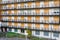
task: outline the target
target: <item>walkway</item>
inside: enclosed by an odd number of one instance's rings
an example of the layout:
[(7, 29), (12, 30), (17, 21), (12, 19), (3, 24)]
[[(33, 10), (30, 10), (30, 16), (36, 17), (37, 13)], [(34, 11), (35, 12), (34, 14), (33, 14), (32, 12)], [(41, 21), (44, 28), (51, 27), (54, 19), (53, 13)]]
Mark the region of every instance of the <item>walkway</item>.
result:
[[(0, 40), (25, 40), (27, 39), (21, 38), (0, 38)], [(27, 40), (29, 40), (28, 38)]]

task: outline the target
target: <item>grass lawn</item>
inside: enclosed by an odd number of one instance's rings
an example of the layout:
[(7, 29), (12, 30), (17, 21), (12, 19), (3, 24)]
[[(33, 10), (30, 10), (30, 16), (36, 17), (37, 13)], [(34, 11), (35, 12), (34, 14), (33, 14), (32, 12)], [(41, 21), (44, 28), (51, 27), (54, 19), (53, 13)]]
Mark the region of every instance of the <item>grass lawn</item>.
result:
[[(17, 34), (19, 33), (8, 32), (7, 35), (8, 38), (12, 38), (16, 37), (21, 38), (25, 38), (25, 35)], [(34, 40), (46, 40), (44, 38), (40, 38), (31, 36), (31, 38), (29, 39)], [(1, 35), (2, 35), (2, 34), (1, 33)], [(4, 36), (5, 36), (5, 35), (4, 34)]]
[(10, 32), (8, 32), (7, 35), (8, 38), (19, 37), (20, 38), (24, 38), (25, 36), (21, 34)]

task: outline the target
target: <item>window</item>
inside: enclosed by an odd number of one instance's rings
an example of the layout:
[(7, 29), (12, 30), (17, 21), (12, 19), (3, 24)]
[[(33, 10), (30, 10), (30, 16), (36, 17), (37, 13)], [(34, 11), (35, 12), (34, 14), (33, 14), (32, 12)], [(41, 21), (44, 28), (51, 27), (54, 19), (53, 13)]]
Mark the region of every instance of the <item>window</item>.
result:
[(14, 32), (17, 32), (19, 30), (15, 29), (14, 28)]
[(13, 29), (9, 28), (9, 32), (13, 31), (11, 30)]
[(21, 33), (24, 33), (24, 29), (21, 29)]
[(53, 37), (59, 37), (59, 33), (53, 33)]
[(40, 31), (35, 31), (36, 36), (37, 35), (40, 35)]
[(44, 36), (49, 36), (49, 32), (44, 32)]

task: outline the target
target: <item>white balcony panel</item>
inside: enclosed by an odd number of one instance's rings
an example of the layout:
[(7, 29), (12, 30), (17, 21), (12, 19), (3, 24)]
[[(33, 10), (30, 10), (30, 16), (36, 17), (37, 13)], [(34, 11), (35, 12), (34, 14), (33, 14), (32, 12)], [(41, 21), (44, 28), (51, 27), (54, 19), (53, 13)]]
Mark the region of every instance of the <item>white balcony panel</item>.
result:
[(14, 4), (12, 4), (11, 7), (11, 9), (14, 9)]
[(26, 3), (24, 3), (24, 8), (28, 8), (28, 4)]
[(35, 27), (35, 24), (32, 24), (32, 29), (36, 28)]
[(54, 13), (54, 9), (50, 9), (49, 11), (49, 15), (52, 15)]
[(33, 16), (31, 21), (33, 22), (35, 20), (35, 16), (34, 18)]
[(54, 21), (54, 17), (49, 17), (49, 23), (52, 23)]
[(44, 9), (41, 9), (40, 11), (40, 15), (44, 14)]
[(21, 17), (19, 17), (18, 16), (17, 21), (20, 21)]
[(40, 29), (43, 29), (44, 28), (44, 24), (40, 24)]
[(24, 20), (27, 20), (29, 18), (25, 17), (24, 16)]
[(12, 23), (12, 26), (14, 26), (14, 23)]
[(20, 27), (21, 26), (21, 22), (20, 24), (19, 22), (17, 27)]
[(52, 30), (53, 29), (53, 25), (51, 24), (49, 24), (49, 30)]
[(14, 11), (11, 11), (11, 12), (10, 16), (11, 14), (14, 15)]
[(44, 1), (43, 1), (41, 2), (40, 3), (40, 7), (44, 7)]
[(44, 17), (40, 17), (40, 21), (44, 21)]
[(49, 1), (49, 7), (54, 7), (55, 5), (54, 6), (54, 1)]
[(36, 6), (35, 2), (34, 1), (31, 5), (31, 8), (35, 8)]
[(20, 9), (21, 7), (20, 3), (19, 5), (18, 3), (17, 8)]
[(24, 28), (28, 28), (28, 24), (26, 22), (24, 25)]
[(10, 18), (13, 20), (11, 21), (14, 21), (14, 17)]

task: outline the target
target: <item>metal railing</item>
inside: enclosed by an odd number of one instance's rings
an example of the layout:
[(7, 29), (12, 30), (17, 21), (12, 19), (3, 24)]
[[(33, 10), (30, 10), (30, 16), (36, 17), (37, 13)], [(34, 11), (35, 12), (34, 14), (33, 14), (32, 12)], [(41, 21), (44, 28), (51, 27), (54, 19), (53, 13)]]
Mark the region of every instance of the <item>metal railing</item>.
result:
[(35, 16), (40, 15), (38, 16), (43, 15), (41, 16), (45, 15), (47, 16), (51, 15), (49, 16), (53, 15), (51, 16), (58, 15), (59, 15), (59, 12), (47, 13), (42, 13), (44, 14), (38, 13), (33, 13), (29, 12), (31, 13), (27, 12), (28, 13), (22, 12), (24, 13), (18, 13), (14, 14), (16, 13), (10, 13), (12, 14), (4, 13), (0, 15), (4, 15), (8, 16), (6, 15), (10, 16), (8, 15), (12, 16), (16, 15), (15, 16), (21, 15), (19, 16), (24, 15), (25, 15), (29, 16), (30, 14), (30, 16), (35, 15)]
[(47, 6), (49, 7), (45, 6), (40, 7), (40, 4), (38, 7), (37, 5), (33, 6), (23, 6), (17, 7), (19, 6), (15, 7), (17, 8), (13, 7), (10, 8), (6, 6), (1, 8), (1, 9), (5, 10), (3, 9), (20, 9), (27, 8), (25, 9), (32, 8), (50, 8), (55, 7), (59, 7), (60, 5), (58, 4), (50, 7), (49, 5)]
[(16, 0), (14, 1), (4, 1), (0, 3), (1, 4), (11, 3), (20, 2), (26, 2), (37, 1), (35, 0), (17, 0), (19, 1)]
[(59, 23), (59, 21), (55, 20), (56, 21), (52, 20), (54, 21), (50, 20), (25, 20), (27, 19), (22, 20), (20, 19), (16, 20), (12, 20), (6, 19), (7, 20), (3, 19), (5, 20), (2, 19), (2, 21), (6, 21), (15, 22), (26, 22), (37, 23)]
[(23, 26), (25, 27), (20, 26), (10, 25), (11, 26), (2, 24), (3, 28), (4, 27), (10, 28), (9, 27), (15, 28), (19, 28), (22, 29), (20, 28), (25, 29), (35, 30), (46, 31), (52, 32), (50, 31), (55, 32), (60, 32), (60, 29), (58, 28), (54, 29), (56, 28), (42, 28), (34, 27), (30, 26), (32, 27), (28, 26)]

